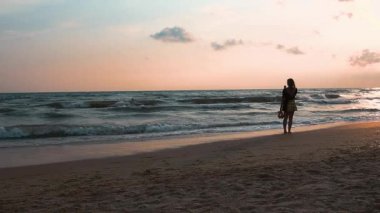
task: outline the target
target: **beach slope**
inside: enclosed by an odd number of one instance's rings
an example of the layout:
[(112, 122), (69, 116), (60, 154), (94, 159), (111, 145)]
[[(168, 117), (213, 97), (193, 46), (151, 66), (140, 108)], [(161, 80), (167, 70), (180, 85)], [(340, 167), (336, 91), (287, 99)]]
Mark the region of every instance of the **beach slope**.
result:
[(295, 211), (314, 212), (338, 211), (351, 212), (380, 212), (380, 122), (349, 124), (331, 128), (300, 132), (289, 135), (280, 134), (244, 139), (227, 140), (128, 156), (12, 168), (0, 168), (0, 212), (33, 211), (91, 212), (96, 211), (157, 212), (289, 212)]

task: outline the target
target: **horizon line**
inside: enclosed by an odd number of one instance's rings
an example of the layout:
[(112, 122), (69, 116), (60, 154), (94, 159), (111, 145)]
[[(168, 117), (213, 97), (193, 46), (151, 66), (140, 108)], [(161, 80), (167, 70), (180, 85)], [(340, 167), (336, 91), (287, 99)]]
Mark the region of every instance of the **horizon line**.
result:
[[(0, 92), (0, 94), (25, 94), (46, 93), (101, 93), (122, 92), (171, 92), (192, 91), (223, 91), (227, 90), (232, 91), (253, 90), (280, 90), (283, 88), (246, 88), (244, 89), (179, 89), (175, 90), (171, 89), (163, 90), (97, 90), (89, 91), (91, 90), (75, 91), (25, 91), (15, 92), (17, 91), (11, 92)], [(296, 87), (299, 89), (375, 89), (380, 88), (380, 87)]]

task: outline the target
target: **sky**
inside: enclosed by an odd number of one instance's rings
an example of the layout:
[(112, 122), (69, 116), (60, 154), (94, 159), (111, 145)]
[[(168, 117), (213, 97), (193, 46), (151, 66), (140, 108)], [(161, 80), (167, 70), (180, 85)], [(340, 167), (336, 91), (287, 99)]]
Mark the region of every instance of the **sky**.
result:
[(288, 78), (293, 78), (299, 88), (372, 87), (380, 87), (380, 1), (375, 0), (176, 0), (1, 0), (0, 4), (0, 92), (96, 91), (159, 90), (192, 90), (282, 88)]

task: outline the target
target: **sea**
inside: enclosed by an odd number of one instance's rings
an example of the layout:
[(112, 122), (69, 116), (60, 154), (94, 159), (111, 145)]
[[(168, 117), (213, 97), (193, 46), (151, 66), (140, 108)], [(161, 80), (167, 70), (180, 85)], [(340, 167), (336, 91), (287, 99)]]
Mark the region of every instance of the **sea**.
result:
[[(222, 133), (255, 131), (282, 128), (282, 120), (277, 118), (277, 112), (280, 108), (281, 94), (282, 90), (268, 89), (255, 89), (251, 90), (181, 91), (144, 91), (112, 92), (75, 92), (43, 93), (0, 93), (0, 148), (7, 148), (54, 145), (71, 144), (111, 143), (121, 141), (143, 142), (147, 140), (190, 135), (200, 135), (210, 133)], [(338, 122), (363, 121), (372, 121), (380, 119), (380, 88), (321, 89), (305, 89), (299, 88), (296, 100), (298, 110), (295, 114), (294, 119), (295, 132), (298, 126), (314, 125)]]

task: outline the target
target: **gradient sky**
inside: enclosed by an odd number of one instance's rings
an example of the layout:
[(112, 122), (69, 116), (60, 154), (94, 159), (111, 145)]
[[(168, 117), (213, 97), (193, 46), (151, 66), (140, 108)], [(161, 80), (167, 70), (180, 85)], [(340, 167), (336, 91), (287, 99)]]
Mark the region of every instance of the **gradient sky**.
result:
[(281, 88), (290, 76), (295, 79), (298, 87), (380, 87), (380, 1), (374, 0), (174, 0), (0, 0), (0, 92), (143, 90), (222, 89)]

